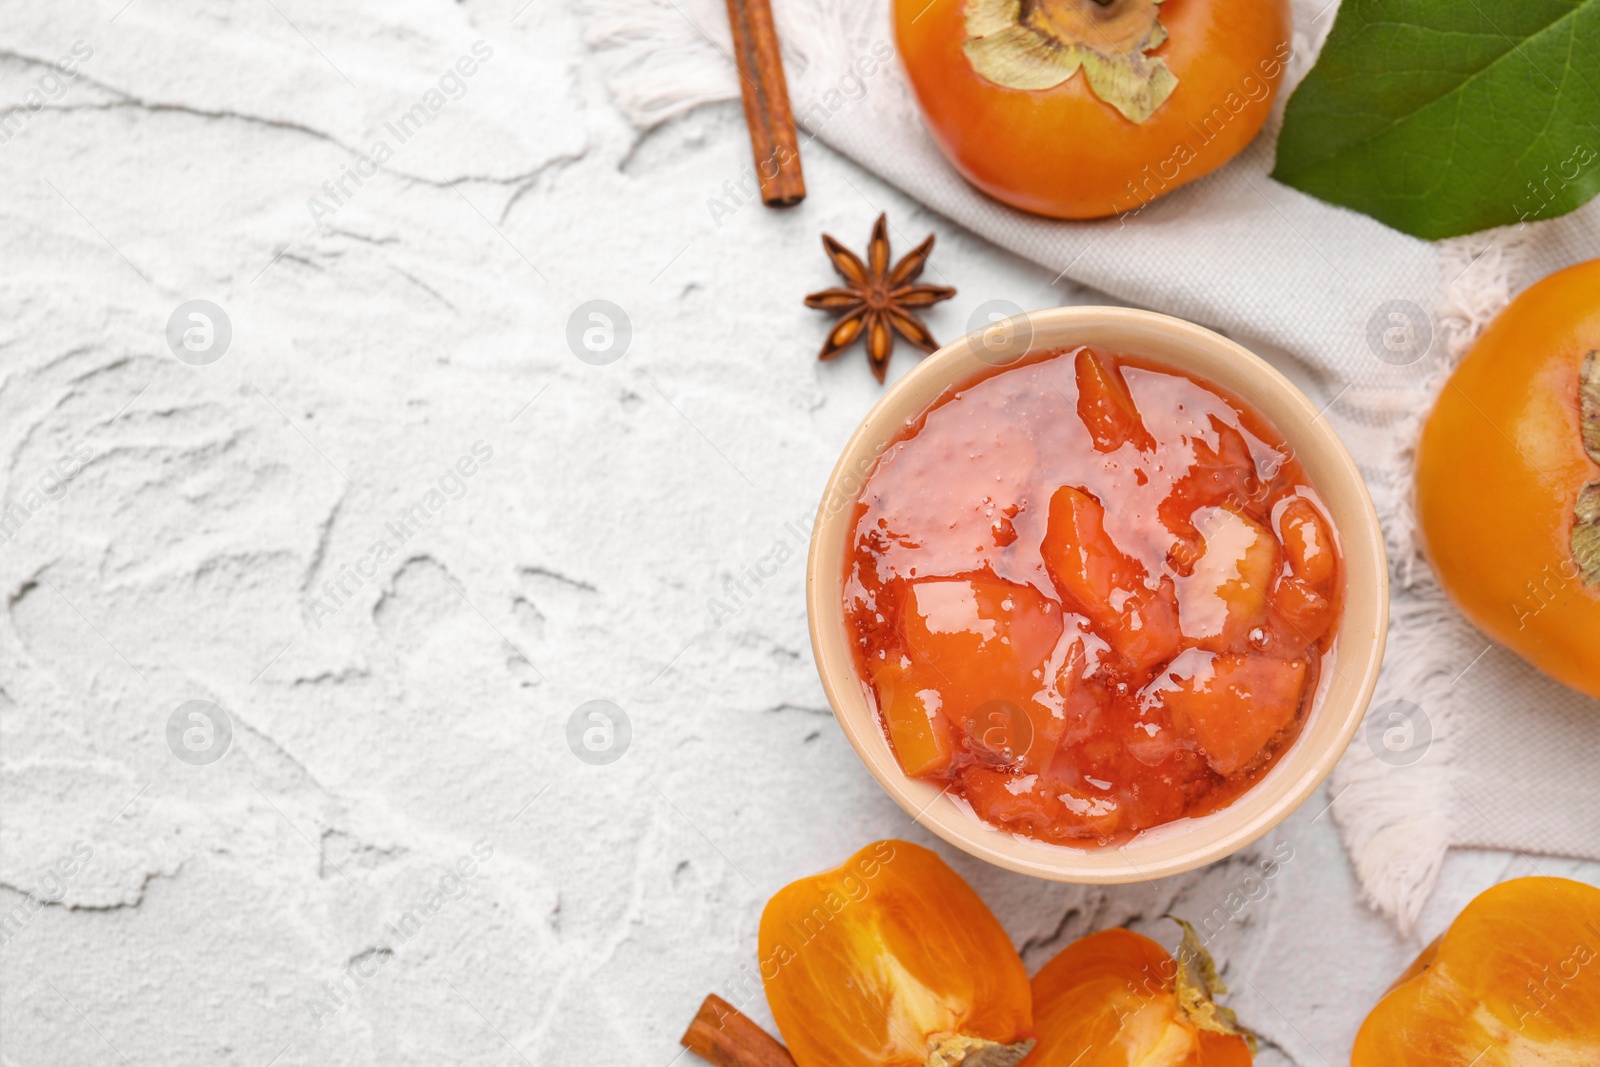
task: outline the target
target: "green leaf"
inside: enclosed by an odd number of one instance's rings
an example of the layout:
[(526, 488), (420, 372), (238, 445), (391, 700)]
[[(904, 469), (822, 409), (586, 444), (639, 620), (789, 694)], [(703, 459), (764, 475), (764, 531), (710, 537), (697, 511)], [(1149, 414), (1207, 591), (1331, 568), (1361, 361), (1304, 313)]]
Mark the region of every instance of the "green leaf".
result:
[(1569, 213), (1600, 192), (1600, 0), (1345, 0), (1316, 66), (1287, 104), (1274, 178), (1321, 199), (1360, 211), (1414, 236), (1435, 239)]

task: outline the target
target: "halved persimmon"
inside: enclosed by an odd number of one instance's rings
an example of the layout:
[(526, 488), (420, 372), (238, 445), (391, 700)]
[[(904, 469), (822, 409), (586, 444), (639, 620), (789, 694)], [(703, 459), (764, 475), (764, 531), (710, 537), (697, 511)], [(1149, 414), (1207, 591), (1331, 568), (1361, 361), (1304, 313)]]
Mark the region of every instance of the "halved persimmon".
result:
[(1497, 884), (1474, 899), (1435, 942), (1430, 944), (1370, 1013), (1357, 1034), (1351, 1067), (1536, 1067), (1589, 1067), (1600, 1060), (1600, 888), (1562, 878), (1528, 877)]
[(839, 868), (789, 884), (767, 903), (759, 928), (761, 971), (772, 1014), (798, 1067), (1012, 1067), (1033, 1045), (1031, 997), (1025, 968), (1002, 927), (976, 893), (933, 852), (900, 839), (867, 845)]
[(1226, 991), (1193, 929), (1184, 924), (1184, 941), (1176, 960), (1151, 939), (1125, 929), (1104, 930), (1075, 941), (1045, 965), (1032, 981), (1037, 1046), (1024, 1067), (1249, 1067), (1253, 1059), (1248, 1032), (1238, 1024), (1232, 1012), (1216, 1004), (1213, 996)]
[(898, 48), (935, 141), (959, 171), (984, 192), (1023, 210), (1060, 218), (1095, 218), (1126, 211), (1214, 171), (1247, 146), (1265, 122), (1292, 50), (1290, 3), (1281, 0), (895, 0), (894, 17)]

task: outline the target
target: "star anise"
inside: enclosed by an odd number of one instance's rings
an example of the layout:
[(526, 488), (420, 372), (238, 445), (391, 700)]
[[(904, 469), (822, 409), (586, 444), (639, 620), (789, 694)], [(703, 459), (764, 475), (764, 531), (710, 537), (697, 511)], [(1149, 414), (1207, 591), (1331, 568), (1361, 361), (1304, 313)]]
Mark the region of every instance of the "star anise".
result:
[(818, 358), (829, 361), (863, 335), (871, 368), (878, 381), (883, 383), (894, 344), (894, 332), (928, 353), (939, 347), (926, 327), (909, 309), (926, 307), (957, 295), (953, 287), (912, 283), (921, 275), (936, 239), (932, 235), (890, 269), (886, 215), (880, 215), (873, 229), (865, 262), (829, 235), (823, 234), (823, 245), (837, 272), (847, 281), (847, 287), (827, 289), (806, 296), (807, 307), (845, 313), (830, 332)]

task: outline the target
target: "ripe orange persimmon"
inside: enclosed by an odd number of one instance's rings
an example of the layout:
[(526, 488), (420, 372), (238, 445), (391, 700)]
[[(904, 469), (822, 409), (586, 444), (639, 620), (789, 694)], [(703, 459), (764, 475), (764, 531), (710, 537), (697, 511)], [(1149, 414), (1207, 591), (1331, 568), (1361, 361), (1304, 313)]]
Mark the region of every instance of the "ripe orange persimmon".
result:
[(1289, 0), (968, 0), (895, 0), (894, 20), (899, 51), (934, 138), (950, 161), (972, 184), (1012, 206), (1048, 216), (1077, 219), (1103, 217), (1134, 208), (1223, 166), (1251, 141), (1267, 118), (1292, 49)]
[(798, 1067), (1011, 1067), (1034, 1045), (1030, 993), (1025, 967), (999, 923), (974, 891), (933, 852), (902, 840), (887, 840), (865, 847), (839, 868), (789, 884), (768, 902), (759, 925), (760, 968), (771, 1011)]
[(1417, 455), (1417, 510), (1426, 553), (1446, 593), (1478, 627), (1560, 682), (1600, 698), (1600, 259), (1560, 271), (1521, 294), (1488, 328), (1450, 378), (1425, 425)]
[(1600, 1061), (1600, 889), (1567, 879), (1532, 876), (1496, 885), (1471, 901), (1441, 937), (1427, 947), (1366, 1018), (1352, 1052), (1351, 1067), (1513, 1067), (1593, 1065)]
[(1251, 1039), (1228, 1010), (1215, 1005), (1213, 994), (1225, 991), (1194, 931), (1187, 924), (1178, 962), (1151, 939), (1124, 929), (1105, 930), (1075, 941), (1044, 966), (1032, 981), (1037, 1046), (1024, 1063), (1024, 1067), (1248, 1067), (1253, 1061)]

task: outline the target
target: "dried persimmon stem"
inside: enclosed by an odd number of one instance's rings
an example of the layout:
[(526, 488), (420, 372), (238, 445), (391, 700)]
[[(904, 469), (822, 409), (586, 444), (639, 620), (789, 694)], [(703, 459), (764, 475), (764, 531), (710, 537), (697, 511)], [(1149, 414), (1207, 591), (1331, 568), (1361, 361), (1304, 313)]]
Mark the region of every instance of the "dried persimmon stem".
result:
[(720, 997), (713, 994), (706, 997), (689, 1028), (680, 1040), (682, 1045), (716, 1067), (795, 1067), (795, 1063), (785, 1047), (759, 1026)]
[(1175, 990), (1183, 1015), (1199, 1029), (1243, 1038), (1254, 1053), (1258, 1040), (1254, 1033), (1239, 1023), (1233, 1010), (1217, 1005), (1215, 997), (1228, 992), (1213, 959), (1200, 940), (1196, 929), (1184, 920), (1170, 914), (1166, 917), (1177, 923), (1183, 930), (1182, 942), (1175, 956), (1179, 966)]
[(925, 1067), (1014, 1067), (1024, 1059), (1037, 1043), (1032, 1037), (1009, 1045), (987, 1039), (958, 1035), (944, 1041), (930, 1053)]
[(1089, 91), (1135, 123), (1145, 123), (1172, 93), (1178, 81), (1162, 57), (1149, 55), (1166, 41), (1168, 33), (1158, 17), (1160, 0), (1036, 0), (1024, 5), (1015, 0), (965, 0), (964, 9), (966, 36), (962, 48), (974, 72), (986, 81), (1015, 90), (1049, 90), (1077, 76), (1087, 80)]

